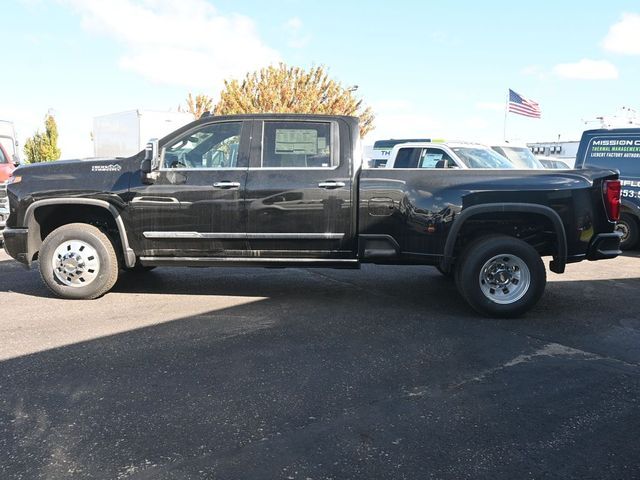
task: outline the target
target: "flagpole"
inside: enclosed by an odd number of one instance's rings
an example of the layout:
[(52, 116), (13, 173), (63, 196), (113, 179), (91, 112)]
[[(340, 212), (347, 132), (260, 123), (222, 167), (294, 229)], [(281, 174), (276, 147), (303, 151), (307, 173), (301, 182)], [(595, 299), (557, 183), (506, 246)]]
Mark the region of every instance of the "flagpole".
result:
[(507, 116), (508, 114), (509, 98), (509, 92), (508, 90), (505, 106), (504, 120), (503, 127), (503, 140), (506, 144), (507, 141), (506, 134)]

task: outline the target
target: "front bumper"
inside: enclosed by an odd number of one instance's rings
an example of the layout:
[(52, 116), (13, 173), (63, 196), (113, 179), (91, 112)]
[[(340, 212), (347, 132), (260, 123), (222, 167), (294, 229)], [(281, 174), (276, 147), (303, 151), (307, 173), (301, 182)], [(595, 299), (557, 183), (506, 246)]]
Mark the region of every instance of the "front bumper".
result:
[(614, 258), (621, 254), (620, 245), (620, 239), (622, 235), (620, 232), (613, 232), (609, 233), (603, 233), (595, 235), (592, 239), (589, 246), (586, 257), (589, 260), (597, 260)]
[(31, 263), (28, 257), (28, 231), (26, 228), (22, 229), (5, 228), (3, 231), (4, 248), (8, 255), (27, 266)]

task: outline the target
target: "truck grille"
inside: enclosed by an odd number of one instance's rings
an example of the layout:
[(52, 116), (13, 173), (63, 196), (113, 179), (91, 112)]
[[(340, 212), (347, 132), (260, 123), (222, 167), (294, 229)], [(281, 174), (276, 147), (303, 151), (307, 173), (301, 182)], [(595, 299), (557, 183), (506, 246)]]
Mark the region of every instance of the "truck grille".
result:
[(0, 230), (4, 227), (6, 220), (9, 215), (9, 204), (7, 194), (7, 188), (6, 183), (0, 183)]

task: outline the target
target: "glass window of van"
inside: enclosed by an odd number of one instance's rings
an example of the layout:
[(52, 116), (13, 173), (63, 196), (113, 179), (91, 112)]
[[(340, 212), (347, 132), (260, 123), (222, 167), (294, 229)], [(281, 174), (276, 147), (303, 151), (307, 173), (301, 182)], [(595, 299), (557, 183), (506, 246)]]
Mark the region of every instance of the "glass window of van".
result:
[(640, 135), (604, 135), (593, 137), (590, 141), (586, 153), (584, 165), (608, 169), (616, 169), (620, 171), (622, 176), (640, 176)]

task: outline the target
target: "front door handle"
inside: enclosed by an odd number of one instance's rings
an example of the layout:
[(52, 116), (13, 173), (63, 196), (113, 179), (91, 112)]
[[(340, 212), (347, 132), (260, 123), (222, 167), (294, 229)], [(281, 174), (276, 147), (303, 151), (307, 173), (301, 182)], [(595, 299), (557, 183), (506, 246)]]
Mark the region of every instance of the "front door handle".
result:
[(232, 189), (241, 187), (239, 182), (233, 182), (223, 181), (221, 182), (217, 182), (213, 184), (213, 187), (217, 188), (226, 189)]
[(324, 182), (320, 182), (318, 185), (319, 188), (332, 189), (345, 187), (345, 183), (344, 182), (330, 181), (326, 181)]

